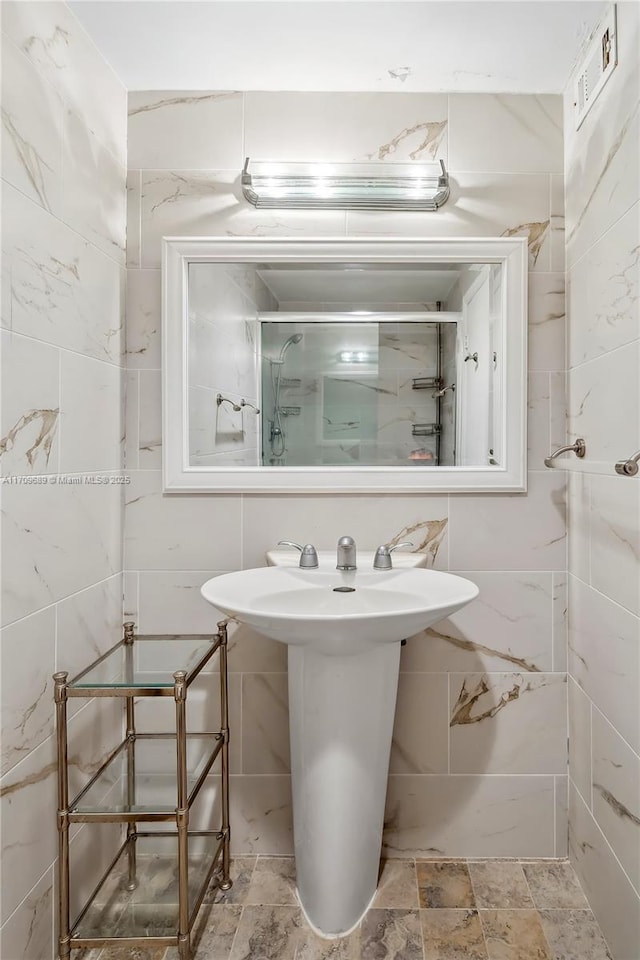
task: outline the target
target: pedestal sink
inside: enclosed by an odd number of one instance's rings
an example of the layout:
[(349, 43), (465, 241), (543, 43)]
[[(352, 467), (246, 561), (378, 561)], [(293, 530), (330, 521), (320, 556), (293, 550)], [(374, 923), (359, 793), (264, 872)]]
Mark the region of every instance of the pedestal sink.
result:
[(288, 645), (290, 727), (295, 851), (298, 895), (309, 924), (324, 937), (344, 936), (359, 923), (375, 895), (381, 847), (386, 788), (399, 671), (400, 641), (448, 616), (475, 598), (479, 591), (474, 583), (457, 576), (426, 569), (412, 569), (339, 571), (321, 562), (319, 569), (304, 570), (286, 565), (252, 569), (215, 577), (202, 586), (202, 596), (219, 610)]

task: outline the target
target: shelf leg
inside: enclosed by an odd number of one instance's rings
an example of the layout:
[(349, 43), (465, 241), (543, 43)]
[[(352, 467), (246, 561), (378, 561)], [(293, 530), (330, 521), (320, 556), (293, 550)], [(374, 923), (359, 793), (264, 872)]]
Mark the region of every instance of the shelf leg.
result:
[(230, 830), (229, 807), (229, 754), (228, 687), (227, 645), (228, 639), (226, 621), (221, 621), (218, 625), (220, 640), (220, 691), (221, 713), (221, 730), (223, 741), (221, 753), (222, 830), (224, 837), (222, 859), (222, 876), (219, 889), (226, 890), (231, 889), (232, 883), (230, 876)]
[(178, 951), (180, 960), (190, 960), (188, 868), (188, 828), (189, 820), (187, 768), (186, 729), (186, 700), (187, 690), (186, 679), (187, 675), (185, 671), (178, 671), (173, 674), (175, 680), (174, 693), (176, 708), (177, 802), (176, 816), (178, 839)]
[[(136, 773), (135, 752), (136, 748), (135, 735), (134, 704), (133, 697), (126, 697), (127, 748), (127, 803), (130, 808), (134, 806), (136, 801)], [(129, 822), (127, 826), (127, 841), (128, 873), (127, 890), (131, 891), (135, 890), (138, 884), (137, 877), (137, 849), (136, 845), (137, 827), (136, 822)]]
[[(127, 775), (127, 803), (130, 809), (136, 803), (135, 730), (134, 696), (127, 696), (126, 701)], [(137, 826), (135, 822), (129, 822), (127, 826), (127, 840), (128, 878), (126, 887), (129, 892), (135, 890), (138, 884), (137, 877), (137, 849), (136, 845), (137, 831)], [(134, 625), (131, 621), (124, 624), (125, 666), (126, 675), (129, 683), (133, 685), (134, 679), (133, 648), (134, 638)]]
[(58, 910), (59, 920), (58, 953), (60, 960), (67, 960), (70, 956), (69, 877), (69, 832), (67, 738), (67, 672), (58, 672), (53, 675), (55, 685), (54, 693), (56, 716), (58, 797), (57, 825), (58, 829)]

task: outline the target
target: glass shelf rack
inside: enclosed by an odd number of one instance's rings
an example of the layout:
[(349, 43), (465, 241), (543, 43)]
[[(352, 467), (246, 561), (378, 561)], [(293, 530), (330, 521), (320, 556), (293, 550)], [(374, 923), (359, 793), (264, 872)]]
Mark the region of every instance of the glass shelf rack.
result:
[[(226, 621), (220, 622), (214, 635), (135, 635), (133, 622), (125, 622), (122, 640), (70, 681), (66, 671), (54, 674), (58, 762), (58, 821), (59, 855), (58, 870), (59, 960), (69, 960), (72, 950), (111, 945), (123, 947), (156, 946), (177, 947), (179, 960), (191, 960), (191, 929), (217, 869), (215, 884), (222, 890), (230, 889), (227, 640)], [(75, 698), (116, 697), (124, 699), (126, 735), (77, 795), (69, 800), (67, 702)], [(120, 823), (127, 832), (111, 863), (72, 923), (70, 915), (69, 829), (73, 823)], [(186, 705), (189, 686), (215, 654), (219, 654), (220, 702), (220, 729), (208, 732), (186, 733)], [(220, 755), (220, 830), (189, 829), (189, 812)], [(171, 697), (175, 700), (175, 730), (164, 733), (137, 733), (135, 722), (136, 698)], [(161, 870), (168, 871), (174, 889), (170, 901), (159, 910), (148, 890), (148, 882)], [(167, 828), (138, 829), (143, 824), (167, 824)]]

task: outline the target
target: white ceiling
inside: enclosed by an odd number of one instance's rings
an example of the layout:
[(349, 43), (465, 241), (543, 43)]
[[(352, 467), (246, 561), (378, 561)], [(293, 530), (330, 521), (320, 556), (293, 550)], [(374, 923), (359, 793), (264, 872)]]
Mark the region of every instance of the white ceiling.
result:
[[(245, 90), (562, 93), (582, 41), (596, 23), (607, 3), (557, 0), (499, 0), (495, 2), (456, 0), (306, 0), (161, 0), (78, 0), (69, 4), (128, 90)], [(403, 80), (391, 72), (410, 70)]]
[(273, 268), (258, 270), (258, 274), (271, 291), (278, 302), (298, 302), (354, 304), (398, 303), (425, 304), (446, 300), (459, 275), (458, 265), (450, 264), (440, 269), (434, 269), (432, 265), (426, 265), (426, 269), (386, 269), (378, 264), (374, 267), (319, 268), (309, 269)]

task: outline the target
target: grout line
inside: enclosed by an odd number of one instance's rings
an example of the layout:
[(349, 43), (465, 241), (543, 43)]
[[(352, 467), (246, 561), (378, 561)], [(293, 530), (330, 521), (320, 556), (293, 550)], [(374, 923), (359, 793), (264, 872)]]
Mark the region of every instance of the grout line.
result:
[(50, 217), (57, 223), (62, 224), (63, 227), (75, 236), (80, 239), (84, 246), (89, 246), (104, 257), (112, 264), (116, 265), (121, 269), (125, 269), (125, 263), (115, 259), (101, 247), (89, 238), (80, 233), (77, 229), (35, 200), (14, 184), (2, 177), (2, 182), (7, 186), (16, 191), (22, 198), (35, 206), (43, 214)]
[(593, 811), (593, 802), (594, 798), (593, 783), (593, 701), (589, 697), (589, 809), (595, 820), (595, 815)]
[[(620, 222), (628, 214), (637, 206), (640, 201), (635, 200), (611, 225), (607, 227), (605, 231), (599, 235), (587, 249), (575, 260), (570, 264), (567, 256), (566, 271), (567, 275), (571, 273), (575, 268)], [(568, 241), (564, 246), (568, 249)]]
[(240, 170), (243, 169), (246, 156), (246, 101), (247, 91), (240, 91), (241, 103), (241, 145)]
[[(136, 228), (137, 232), (138, 260), (139, 269), (143, 267), (142, 236), (142, 176), (143, 172), (142, 168), (138, 170), (138, 182), (137, 186), (138, 196), (138, 212)], [(160, 270), (161, 267), (161, 263), (157, 265)]]
[[(62, 442), (63, 432), (62, 373), (62, 348), (57, 347), (58, 355), (58, 416), (57, 429), (56, 471), (60, 475), (62, 464)], [(17, 335), (12, 332), (12, 336)], [(32, 340), (29, 336), (27, 339)]]
[(614, 724), (590, 697), (580, 688), (590, 700), (592, 708), (596, 710), (603, 718), (608, 725), (611, 726), (615, 733), (619, 738), (638, 760), (640, 760), (640, 755), (636, 749), (631, 745), (619, 731)]
[(68, 600), (78, 596), (82, 593), (94, 588), (115, 578), (122, 575), (123, 571), (119, 570), (100, 580), (85, 586), (52, 602), (31, 611), (23, 616), (17, 618), (2, 625), (3, 630), (39, 614)]
[(451, 775), (451, 692), (452, 674), (449, 670), (445, 675), (447, 678), (447, 776)]
[(631, 348), (637, 345), (640, 338), (635, 335), (631, 340), (598, 354), (597, 356), (591, 357), (567, 368), (568, 375), (577, 371), (581, 370), (591, 364), (599, 363), (606, 358), (610, 357), (614, 354)]
[[(632, 890), (638, 895), (640, 891), (637, 889), (607, 838), (597, 820), (593, 814), (589, 809), (583, 798), (577, 789), (576, 790), (589, 815), (595, 827), (603, 840), (605, 847), (605, 853), (608, 851), (615, 861)], [(588, 907), (592, 910), (590, 902)], [(577, 876), (577, 871), (574, 871)]]
[(102, 358), (55, 342), (37, 337), (30, 333), (25, 333), (16, 329), (3, 327), (2, 332), (21, 339), (49, 347), (60, 352), (59, 367), (60, 384), (59, 387), (59, 400), (61, 396), (61, 354), (64, 352), (91, 361), (95, 361), (106, 365), (124, 373), (126, 369), (122, 362)]
[(549, 212), (548, 223), (549, 221), (548, 246), (548, 255), (549, 271), (552, 272), (553, 260), (553, 233), (554, 233), (552, 225), (553, 205), (553, 201), (552, 197), (553, 193), (553, 173), (549, 173), (549, 187), (548, 198), (549, 206), (548, 208)]
[(555, 856), (557, 857), (557, 788), (556, 777), (554, 774), (553, 783), (553, 847)]
[(238, 919), (238, 923), (233, 937), (228, 956), (232, 956), (234, 947), (243, 918), (245, 906), (244, 902), (241, 906), (240, 915)]
[(141, 371), (137, 370), (135, 373), (136, 410), (135, 424), (134, 428), (135, 448), (134, 457), (137, 470), (140, 465), (140, 431), (141, 409)]

